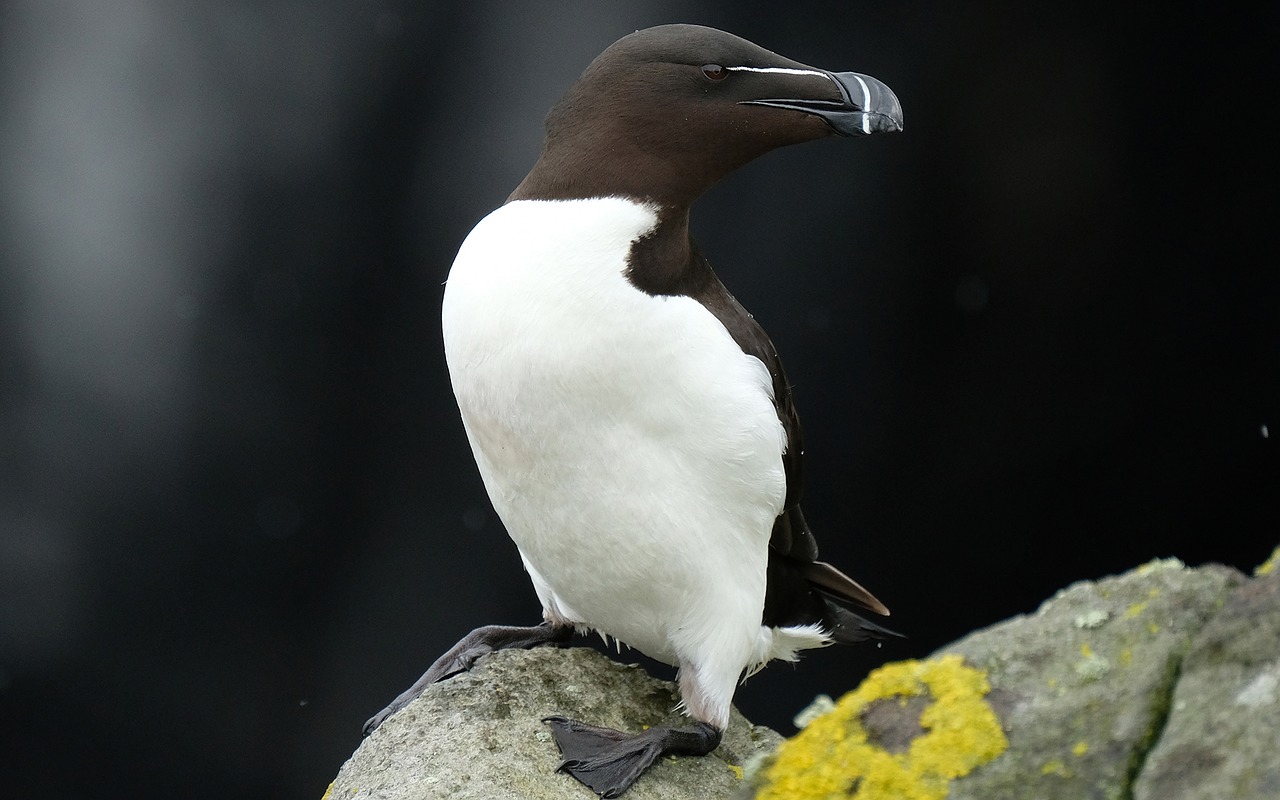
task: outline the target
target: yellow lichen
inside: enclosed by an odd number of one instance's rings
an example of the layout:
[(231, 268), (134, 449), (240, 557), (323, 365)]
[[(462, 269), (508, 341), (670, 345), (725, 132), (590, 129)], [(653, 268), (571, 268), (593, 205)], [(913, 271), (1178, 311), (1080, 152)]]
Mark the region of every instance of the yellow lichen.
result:
[[(811, 722), (809, 726), (779, 747), (776, 759), (768, 769), (756, 800), (816, 800), (839, 797), (855, 800), (945, 800), (951, 781), (996, 758), (1009, 746), (1000, 722), (984, 697), (990, 689), (985, 672), (966, 666), (960, 656), (952, 654), (925, 661), (907, 661), (890, 664), (873, 671), (858, 688), (844, 696), (833, 711)], [(905, 752), (892, 753), (869, 741), (867, 731), (862, 727), (861, 715), (873, 701), (926, 695), (931, 701), (918, 720), (925, 732), (913, 740)]]
[(1067, 778), (1073, 777), (1073, 773), (1068, 769), (1063, 761), (1059, 759), (1052, 759), (1043, 765), (1041, 771), (1042, 775), (1056, 775), (1060, 777)]
[(1125, 611), (1124, 616), (1127, 619), (1131, 619), (1136, 617), (1146, 610), (1148, 603), (1146, 602), (1138, 602), (1130, 605)]
[(1119, 661), (1121, 665), (1126, 667), (1131, 665), (1133, 660), (1133, 653), (1131, 648), (1126, 647), (1121, 652), (1119, 656)]
[(1277, 569), (1277, 565), (1280, 564), (1280, 547), (1277, 547), (1266, 561), (1257, 567), (1253, 573), (1255, 577), (1260, 577), (1272, 574)]
[(744, 775), (744, 770), (742, 766), (731, 764), (726, 764), (729, 768), (734, 774), (738, 780), (742, 780)]
[(321, 799), (322, 800), (328, 800), (331, 796), (333, 787), (333, 783), (330, 783)]
[(1083, 757), (1089, 751), (1089, 746), (1087, 742), (1082, 740), (1076, 743), (1072, 750), (1073, 754), (1077, 757)]

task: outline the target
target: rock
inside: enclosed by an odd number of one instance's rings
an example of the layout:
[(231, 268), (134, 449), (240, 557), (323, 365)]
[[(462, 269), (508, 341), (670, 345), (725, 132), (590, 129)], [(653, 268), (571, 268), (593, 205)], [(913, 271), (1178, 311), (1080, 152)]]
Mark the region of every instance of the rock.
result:
[[(1189, 640), (1221, 606), (1225, 596), (1244, 576), (1219, 565), (1192, 570), (1173, 560), (1152, 563), (1124, 575), (1092, 583), (1077, 583), (1048, 601), (1033, 615), (1013, 620), (968, 637), (943, 650), (963, 655), (968, 663), (987, 672), (993, 689), (989, 699), (1007, 729), (1011, 748), (1002, 759), (954, 784), (952, 798), (1033, 797), (1040, 799), (1130, 798), (1132, 781), (1165, 722), (1178, 673)], [(1105, 615), (1106, 621), (1094, 627), (1078, 625), (1078, 619)], [(1033, 793), (1013, 793), (1034, 786)]]
[(1172, 560), (1153, 562), (1121, 576), (1076, 584), (1058, 593), (1032, 615), (1018, 617), (970, 635), (924, 660), (886, 665), (768, 758), (741, 793), (761, 800), (848, 797), (861, 800), (1070, 799), (1280, 798), (1280, 637), (1280, 573), (1249, 579), (1235, 570), (1215, 565), (1192, 569)]
[(1182, 664), (1167, 724), (1135, 783), (1134, 800), (1198, 800), (1202, 798), (1280, 798), (1280, 572), (1269, 570), (1232, 592), (1220, 612), (1196, 635)]
[[(369, 736), (340, 770), (326, 795), (326, 800), (403, 800), (517, 798), (521, 800), (595, 798), (595, 794), (568, 775), (556, 772), (560, 754), (542, 718), (556, 714), (630, 731), (659, 724), (681, 724), (682, 716), (674, 710), (680, 698), (674, 684), (651, 678), (641, 667), (620, 665), (587, 648), (545, 648), (503, 651), (487, 655), (470, 671), (435, 685)], [(752, 725), (735, 710), (721, 746), (707, 758), (667, 758), (654, 765), (624, 796), (630, 800), (728, 797), (741, 783), (742, 765), (751, 757), (771, 750), (782, 738), (770, 729)]]
[[(1059, 800), (1191, 800), (1195, 798), (1280, 798), (1280, 601), (1280, 549), (1252, 578), (1216, 564), (1190, 570), (1175, 560), (1153, 562), (1123, 575), (1070, 586), (1035, 611), (970, 635), (923, 660), (886, 664), (833, 706), (829, 698), (815, 705), (808, 728), (779, 746), (778, 734), (749, 723), (736, 712), (721, 747), (708, 758), (663, 759), (628, 792), (626, 798), (852, 798), (856, 800)], [(584, 648), (492, 653), (469, 672), (436, 685), (369, 737), (339, 772), (326, 800), (460, 798), (585, 798), (595, 794), (555, 769), (559, 753), (541, 717), (560, 714), (624, 729), (679, 722), (676, 687)]]
[(842, 698), (834, 710), (813, 720), (800, 735), (785, 743), (766, 768), (756, 771), (743, 794), (758, 791), (757, 797), (769, 800), (801, 800), (805, 798), (893, 798), (897, 800), (940, 800), (945, 797), (951, 780), (991, 761), (1008, 747), (1000, 721), (985, 698), (989, 688), (984, 673), (964, 664), (962, 657), (953, 654), (926, 661), (908, 661), (887, 665), (873, 672), (858, 689)]

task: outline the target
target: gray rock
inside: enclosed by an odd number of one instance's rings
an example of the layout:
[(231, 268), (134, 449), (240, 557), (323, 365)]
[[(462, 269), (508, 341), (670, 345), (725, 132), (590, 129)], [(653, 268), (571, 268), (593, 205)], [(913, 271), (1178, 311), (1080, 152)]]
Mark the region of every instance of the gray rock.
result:
[[(626, 730), (662, 724), (682, 724), (682, 716), (674, 710), (679, 698), (674, 684), (651, 678), (642, 668), (620, 665), (587, 648), (548, 648), (496, 652), (482, 659), (472, 670), (435, 685), (369, 736), (341, 769), (325, 800), (430, 800), (594, 798), (595, 794), (569, 776), (555, 772), (560, 754), (542, 717), (560, 715)], [(771, 750), (781, 738), (769, 729), (752, 725), (735, 710), (721, 746), (707, 758), (667, 758), (654, 765), (625, 795), (630, 800), (728, 797), (741, 783), (741, 765), (753, 756)]]
[[(1280, 574), (1250, 580), (1235, 570), (1213, 564), (1192, 570), (1173, 559), (1151, 563), (1121, 576), (1071, 585), (1035, 611), (972, 634), (922, 661), (887, 665), (839, 702), (829, 717), (820, 719), (769, 756), (743, 794), (787, 798), (828, 797), (834, 791), (865, 800), (896, 798), (1036, 800), (1148, 800), (1280, 798), (1280, 600)], [(987, 681), (950, 683), (948, 701), (935, 696), (936, 685), (911, 678), (941, 665), (955, 678), (960, 666), (984, 671)], [(963, 765), (949, 755), (999, 738), (995, 720), (1004, 731), (1008, 748)], [(922, 725), (922, 713), (931, 708), (949, 713)]]
[(1165, 723), (1181, 663), (1191, 639), (1221, 606), (1226, 594), (1244, 578), (1237, 571), (1214, 565), (1191, 570), (1174, 560), (1154, 562), (1118, 577), (1075, 584), (1045, 603), (1035, 614), (1014, 619), (963, 639), (941, 651), (962, 654), (968, 663), (987, 671), (992, 690), (989, 699), (1005, 727), (1009, 742), (1008, 753), (953, 784), (951, 798), (1023, 797), (1044, 800), (1091, 798), (1125, 800), (1132, 796), (1131, 784)]
[[(773, 749), (778, 734), (751, 725), (736, 712), (722, 746), (709, 758), (664, 759), (630, 789), (628, 799), (760, 797), (791, 799), (837, 796), (874, 800), (996, 798), (1003, 800), (1175, 800), (1280, 798), (1280, 610), (1280, 549), (1265, 574), (1251, 579), (1216, 564), (1191, 570), (1175, 560), (1154, 562), (1117, 577), (1071, 585), (1036, 610), (970, 635), (922, 661), (886, 665), (788, 744), (818, 740), (790, 761)], [(559, 755), (541, 716), (560, 714), (624, 729), (679, 722), (676, 687), (584, 649), (543, 649), (492, 654), (471, 671), (434, 687), (368, 738), (340, 771), (328, 798), (586, 798), (595, 796), (570, 777), (553, 772)], [(988, 753), (965, 762), (954, 753), (984, 746)], [(738, 777), (747, 762), (763, 763), (747, 783)]]
[(1221, 610), (1193, 640), (1178, 680), (1167, 725), (1135, 784), (1135, 800), (1201, 800), (1205, 798), (1280, 798), (1280, 571), (1242, 585), (1230, 594)]

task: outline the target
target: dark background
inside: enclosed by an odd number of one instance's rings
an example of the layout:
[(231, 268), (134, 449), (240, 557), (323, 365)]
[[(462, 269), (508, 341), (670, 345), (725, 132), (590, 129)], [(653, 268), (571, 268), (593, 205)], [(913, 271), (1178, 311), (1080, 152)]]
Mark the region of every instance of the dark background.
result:
[(634, 28), (676, 20), (720, 26), (811, 65), (868, 72), (894, 87), (906, 111), (904, 134), (808, 145), (771, 154), (726, 180), (695, 209), (695, 232), (726, 283), (771, 333), (789, 369), (808, 434), (806, 511), (828, 556), (891, 605), (908, 641), (811, 653), (798, 667), (775, 665), (737, 693), (748, 715), (788, 732), (790, 716), (819, 691), (839, 696), (883, 660), (921, 656), (970, 630), (1034, 608), (1058, 588), (1164, 556), (1252, 568), (1276, 546), (1280, 455), (1280, 287), (1275, 246), (1275, 6), (1189, 11), (1176, 4), (1057, 5), (943, 3), (758, 4), (682, 3), (157, 2), (0, 5), (0, 778), (6, 797), (317, 798), (360, 739), (360, 726), (465, 631), (484, 622), (533, 623), (540, 608), (486, 499), (456, 415), (441, 352), (438, 312), (447, 267), (470, 226), (503, 200), (536, 158), (543, 113), (596, 53)]

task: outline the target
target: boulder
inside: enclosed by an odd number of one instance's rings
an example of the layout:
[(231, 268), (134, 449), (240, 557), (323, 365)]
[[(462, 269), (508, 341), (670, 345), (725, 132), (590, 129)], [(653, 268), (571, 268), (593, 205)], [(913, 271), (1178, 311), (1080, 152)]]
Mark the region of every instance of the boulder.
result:
[(1280, 618), (1280, 573), (1265, 567), (1252, 581), (1234, 569), (1213, 565), (1192, 569), (1173, 559), (1151, 563), (1120, 576), (1072, 585), (1044, 603), (1034, 614), (1017, 617), (968, 636), (925, 659), (886, 665), (768, 757), (739, 794), (765, 800), (840, 797), (864, 800), (1063, 799), (1161, 800), (1280, 797)]
[[(807, 727), (789, 741), (735, 713), (721, 746), (708, 758), (662, 759), (626, 793), (630, 800), (695, 798), (949, 800), (1191, 800), (1195, 798), (1280, 798), (1280, 556), (1280, 551), (1252, 577), (1214, 564), (1192, 569), (1173, 559), (1151, 562), (1123, 575), (1071, 585), (1035, 611), (971, 634), (924, 659), (886, 664), (837, 703), (825, 697), (800, 715)], [(366, 739), (334, 780), (325, 799), (593, 798), (594, 793), (555, 769), (560, 757), (542, 717), (557, 714), (624, 729), (680, 722), (677, 687), (583, 647), (491, 653), (471, 670), (432, 687)]]
[[(384, 722), (343, 765), (325, 796), (326, 800), (459, 800), (596, 798), (595, 794), (566, 774), (556, 772), (560, 754), (542, 717), (560, 715), (626, 730), (662, 724), (681, 724), (682, 716), (674, 709), (680, 700), (675, 685), (649, 676), (641, 667), (618, 664), (588, 648), (544, 648), (495, 652), (481, 659), (473, 669), (430, 687), (422, 696)], [(770, 751), (782, 738), (768, 728), (753, 726), (735, 710), (721, 746), (706, 758), (667, 758), (654, 765), (625, 795), (628, 800), (673, 800), (729, 797), (742, 783), (742, 765), (751, 757)]]
[(1134, 784), (1134, 800), (1199, 800), (1203, 798), (1280, 798), (1280, 574), (1270, 570), (1230, 592), (1222, 609), (1192, 639), (1188, 653), (1182, 662), (1166, 725)]

